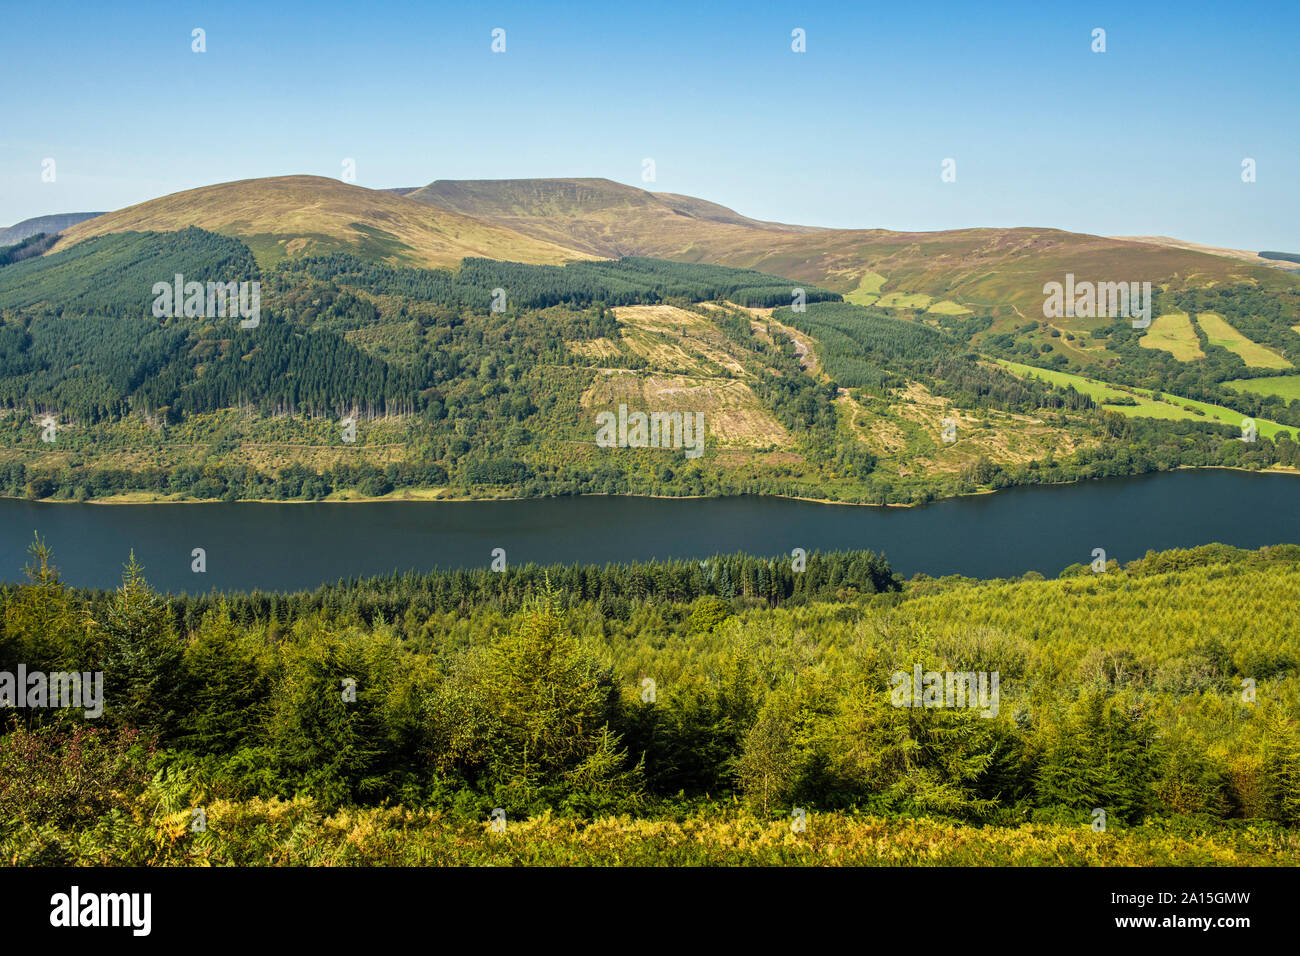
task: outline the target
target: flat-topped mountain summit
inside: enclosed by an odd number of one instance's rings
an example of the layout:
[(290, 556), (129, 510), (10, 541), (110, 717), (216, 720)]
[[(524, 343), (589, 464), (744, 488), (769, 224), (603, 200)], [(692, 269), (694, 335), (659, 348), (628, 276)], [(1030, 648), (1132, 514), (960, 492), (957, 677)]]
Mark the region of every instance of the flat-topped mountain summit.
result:
[(264, 266), (284, 257), (346, 250), (366, 257), (428, 267), (453, 266), (466, 257), (483, 257), (534, 263), (556, 263), (590, 257), (581, 251), (523, 235), (496, 224), (380, 190), (373, 190), (318, 176), (298, 175), (235, 181), (175, 193), (109, 213), (69, 228), (52, 251), (56, 252), (95, 236), (127, 231), (174, 231), (193, 226), (243, 240)]

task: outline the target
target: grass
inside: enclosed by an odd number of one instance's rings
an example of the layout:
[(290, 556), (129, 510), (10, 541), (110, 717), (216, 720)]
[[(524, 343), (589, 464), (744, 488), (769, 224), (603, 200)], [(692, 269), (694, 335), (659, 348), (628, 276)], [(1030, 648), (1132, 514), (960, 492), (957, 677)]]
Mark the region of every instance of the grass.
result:
[(192, 225), (229, 236), (251, 238), (258, 261), (265, 269), (285, 255), (317, 254), (342, 249), (373, 258), (388, 258), (429, 267), (456, 267), (464, 257), (490, 254), (503, 260), (557, 264), (591, 255), (541, 239), (523, 235), (508, 227), (480, 221), (388, 193), (366, 189), (322, 177), (298, 175), (224, 183), (172, 194), (87, 220), (68, 229), (54, 249), (64, 249), (94, 236), (123, 231), (173, 231)]
[(929, 306), (932, 301), (932, 297), (924, 293), (891, 292), (883, 295), (877, 300), (876, 306), (886, 308), (913, 309), (924, 309)]
[(1075, 374), (1039, 368), (999, 359), (997, 363), (1018, 375), (1035, 377), (1061, 388), (1072, 387), (1077, 391), (1101, 402), (1112, 401), (1126, 397), (1137, 397), (1126, 391)]
[[(999, 359), (998, 363), (1016, 375), (1036, 377), (1062, 388), (1069, 386), (1099, 402), (1105, 410), (1117, 412), (1132, 417), (1145, 417), (1166, 420), (1209, 420), (1239, 428), (1246, 415), (1225, 407), (1189, 399), (1162, 392), (1147, 392), (1143, 390), (1126, 391), (1110, 385), (1070, 373), (1041, 369)], [(1297, 437), (1297, 429), (1263, 419), (1255, 419), (1259, 435), (1273, 439), (1282, 433)], [(1121, 397), (1131, 397), (1137, 402), (1136, 406), (1107, 404)]]
[(1171, 354), (1179, 361), (1188, 362), (1204, 358), (1204, 353), (1201, 348), (1190, 316), (1185, 313), (1171, 313), (1155, 318), (1139, 344), (1144, 348), (1165, 350)]
[(861, 279), (857, 288), (845, 295), (845, 300), (854, 304), (867, 306), (875, 303), (879, 297), (881, 288), (888, 278), (875, 272), (868, 272)]
[(1171, 421), (1204, 419), (1208, 418), (1227, 424), (1227, 422), (1210, 415), (1198, 416), (1189, 408), (1181, 405), (1153, 399), (1140, 394), (1131, 396), (1137, 401), (1137, 406), (1104, 404), (1103, 408), (1108, 411), (1113, 411), (1131, 417), (1140, 417)]
[(1209, 343), (1229, 350), (1241, 357), (1247, 366), (1255, 368), (1282, 369), (1293, 367), (1291, 363), (1267, 348), (1252, 341), (1231, 325), (1221, 316), (1215, 313), (1207, 312), (1198, 314), (1197, 320), (1207, 336)]
[(1300, 400), (1300, 375), (1284, 375), (1278, 376), (1232, 380), (1223, 383), (1225, 387), (1240, 391), (1244, 391), (1264, 395), (1276, 395), (1288, 401), (1295, 400)]
[(958, 303), (947, 300), (943, 300), (935, 303), (929, 307), (928, 312), (933, 314), (948, 315), (962, 315), (969, 314), (973, 311), (963, 306)]

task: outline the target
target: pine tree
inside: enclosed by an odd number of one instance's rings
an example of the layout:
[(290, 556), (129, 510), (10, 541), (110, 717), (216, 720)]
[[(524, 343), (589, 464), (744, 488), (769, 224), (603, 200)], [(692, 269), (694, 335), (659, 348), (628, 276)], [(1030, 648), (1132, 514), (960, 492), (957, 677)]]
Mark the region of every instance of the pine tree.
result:
[(150, 589), (143, 575), (143, 570), (132, 550), (123, 575), (123, 583), (109, 604), (99, 626), (104, 638), (106, 709), (116, 723), (168, 737), (174, 727), (181, 674), (182, 649), (169, 624), (163, 603)]
[(630, 768), (610, 725), (617, 708), (617, 692), (610, 669), (583, 648), (568, 629), (548, 579), (545, 592), (537, 598), (516, 627), (491, 647), (474, 681), (477, 687), (470, 695), (478, 701), (476, 721), (481, 728), (487, 783), (496, 801), (523, 811), (541, 802), (557, 802), (567, 794), (570, 803), (613, 801), (633, 797), (639, 790), (640, 768)]
[(86, 616), (71, 599), (52, 561), (51, 551), (43, 539), (37, 536), (29, 547), (31, 560), (26, 569), (27, 581), (5, 608), (3, 616), (4, 627), (0, 639), (0, 666), (10, 670), (20, 662), (32, 670), (92, 670), (93, 648), (87, 647)]

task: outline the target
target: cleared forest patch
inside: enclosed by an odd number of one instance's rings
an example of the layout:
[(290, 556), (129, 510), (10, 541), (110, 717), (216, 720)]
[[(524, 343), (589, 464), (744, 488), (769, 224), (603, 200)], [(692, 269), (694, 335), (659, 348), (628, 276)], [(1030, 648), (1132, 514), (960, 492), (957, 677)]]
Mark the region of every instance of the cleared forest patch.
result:
[(581, 398), (581, 406), (593, 416), (599, 411), (616, 411), (619, 404), (627, 404), (629, 411), (703, 412), (705, 421), (708, 446), (714, 444), (745, 447), (788, 446), (793, 444), (790, 434), (763, 404), (746, 383), (734, 380), (693, 376), (606, 370), (597, 373), (594, 381)]
[(707, 374), (717, 368), (738, 376), (746, 376), (746, 370), (731, 352), (721, 330), (701, 314), (667, 305), (639, 305), (614, 308), (614, 314), (625, 327), (625, 339), (631, 348), (659, 368), (670, 368)]

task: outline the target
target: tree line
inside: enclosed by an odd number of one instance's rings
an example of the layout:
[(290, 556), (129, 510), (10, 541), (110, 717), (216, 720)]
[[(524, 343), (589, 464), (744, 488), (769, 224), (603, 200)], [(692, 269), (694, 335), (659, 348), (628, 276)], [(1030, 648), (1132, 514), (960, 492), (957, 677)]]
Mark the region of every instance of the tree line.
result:
[[(672, 814), (735, 799), (763, 815), (788, 815), (790, 806), (929, 816), (984, 825), (1069, 821), (1086, 826), (1102, 808), (1113, 827), (1163, 816), (1197, 827), (1300, 825), (1300, 659), (1274, 622), (1300, 597), (1300, 554), (1294, 546), (1241, 552), (1219, 546), (1147, 557), (1107, 573), (989, 581), (917, 579), (898, 589), (835, 588), (827, 576), (801, 600), (765, 601), (756, 575), (773, 564), (737, 555), (718, 562), (711, 583), (687, 565), (627, 566), (518, 574), (399, 578), (340, 584), (275, 608), (231, 596), (182, 621), (130, 560), (118, 591), (87, 593), (67, 589), (38, 542), (25, 583), (0, 590), (0, 669), (103, 671), (106, 706), (98, 722), (72, 711), (14, 710), (0, 744), (0, 817), (34, 840), (32, 828), (97, 827), (119, 794), (141, 793), (159, 773), (187, 781), (213, 800), (302, 797), (328, 808), (397, 804), (483, 819), (496, 806), (515, 818), (547, 811), (584, 817), (605, 813)], [(901, 706), (891, 688), (918, 665), (925, 671), (998, 672), (997, 707)], [(864, 584), (886, 570), (873, 555), (840, 555), (809, 562)], [(618, 617), (605, 613), (606, 594), (639, 578), (650, 588)], [(722, 597), (722, 568), (744, 579), (748, 567), (757, 593)], [(461, 603), (431, 599), (433, 580), (467, 590)]]

